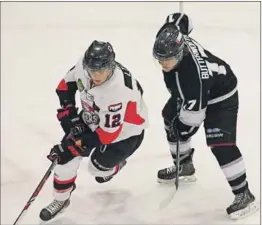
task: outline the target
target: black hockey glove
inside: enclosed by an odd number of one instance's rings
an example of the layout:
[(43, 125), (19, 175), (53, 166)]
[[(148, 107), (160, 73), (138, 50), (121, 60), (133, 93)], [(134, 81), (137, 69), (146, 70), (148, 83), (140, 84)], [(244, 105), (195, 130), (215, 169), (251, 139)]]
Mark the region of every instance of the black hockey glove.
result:
[(100, 120), (98, 115), (96, 113), (82, 110), (79, 115), (79, 116), (72, 119), (71, 122), (72, 122), (71, 135), (72, 135), (76, 138), (82, 139), (82, 136), (91, 131), (89, 126), (92, 125), (98, 126)]
[(180, 120), (179, 122), (179, 117), (181, 106), (181, 99), (175, 95), (170, 98), (164, 107), (162, 111), (162, 115), (164, 119), (165, 129), (169, 140), (173, 142), (176, 142), (182, 139), (180, 137), (179, 126)]
[(81, 136), (85, 131), (86, 130), (86, 126), (83, 121), (79, 116), (76, 117), (71, 120), (71, 125), (70, 134), (76, 138)]
[(69, 138), (65, 140), (60, 144), (53, 147), (50, 152), (48, 156), (47, 154), (47, 158), (51, 161), (57, 160), (59, 162), (57, 163), (61, 165), (65, 164), (70, 161), (75, 157), (80, 156), (84, 157), (88, 157), (91, 151), (91, 148), (87, 148), (86, 146), (82, 146), (82, 142), (81, 140), (77, 140), (71, 137), (69, 137)]
[(194, 127), (186, 125), (180, 121), (178, 117), (176, 117), (170, 122), (172, 123), (167, 123), (169, 122), (165, 121), (165, 127), (168, 138), (168, 140), (172, 141), (173, 142), (182, 141), (182, 142), (186, 141), (197, 132), (199, 127)]
[(68, 106), (68, 107), (60, 109), (58, 109), (57, 117), (60, 122), (65, 134), (70, 134), (76, 137), (84, 133), (86, 127), (83, 121), (77, 113), (78, 109), (73, 106)]
[(57, 110), (57, 117), (60, 122), (61, 126), (66, 134), (68, 134), (69, 133), (71, 129), (73, 124), (72, 124), (71, 120), (76, 117), (78, 117), (77, 110), (75, 106), (66, 106), (68, 107), (61, 108)]

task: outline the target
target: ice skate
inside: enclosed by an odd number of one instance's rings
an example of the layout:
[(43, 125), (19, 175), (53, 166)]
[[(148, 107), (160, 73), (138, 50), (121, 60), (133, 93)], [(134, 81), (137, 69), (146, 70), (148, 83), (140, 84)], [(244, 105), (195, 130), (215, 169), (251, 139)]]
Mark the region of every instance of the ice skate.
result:
[[(43, 223), (47, 222), (53, 219), (58, 215), (64, 212), (66, 209), (70, 204), (70, 198), (64, 201), (53, 200), (49, 205), (41, 210), (40, 215), (39, 214), (41, 221), (39, 222)], [(75, 190), (76, 186), (74, 185), (72, 190), (71, 193)]]
[(109, 181), (123, 168), (126, 164), (127, 163), (125, 159), (124, 161), (119, 163), (116, 167), (116, 171), (112, 175), (104, 177), (95, 177), (95, 180), (99, 183), (104, 183)]
[[(195, 174), (195, 170), (192, 159), (194, 149), (192, 149), (188, 156), (181, 160), (181, 163), (179, 169), (179, 178), (182, 182), (187, 183), (195, 182), (196, 180)], [(170, 183), (174, 183), (176, 175), (176, 165), (173, 165), (173, 166), (163, 169), (159, 170), (158, 173), (158, 182), (161, 183), (165, 183), (169, 184)]]
[(246, 189), (245, 191), (236, 195), (234, 200), (232, 204), (226, 209), (227, 213), (231, 219), (235, 220), (244, 218), (254, 213), (258, 210), (258, 206), (255, 203), (255, 198), (253, 194), (251, 193), (249, 189)]

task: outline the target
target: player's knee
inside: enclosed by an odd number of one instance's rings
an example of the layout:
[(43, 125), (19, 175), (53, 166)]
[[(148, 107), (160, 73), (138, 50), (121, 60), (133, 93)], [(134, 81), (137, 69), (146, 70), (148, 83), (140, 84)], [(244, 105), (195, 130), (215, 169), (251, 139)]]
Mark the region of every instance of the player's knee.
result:
[(67, 163), (63, 165), (57, 165), (55, 169), (55, 174), (62, 179), (66, 179), (72, 177), (76, 175), (79, 167), (82, 160), (82, 157), (76, 157)]
[(88, 171), (91, 175), (99, 177), (103, 177), (112, 175), (114, 172), (114, 168), (107, 168), (97, 162), (97, 160), (95, 159), (90, 158), (88, 165)]

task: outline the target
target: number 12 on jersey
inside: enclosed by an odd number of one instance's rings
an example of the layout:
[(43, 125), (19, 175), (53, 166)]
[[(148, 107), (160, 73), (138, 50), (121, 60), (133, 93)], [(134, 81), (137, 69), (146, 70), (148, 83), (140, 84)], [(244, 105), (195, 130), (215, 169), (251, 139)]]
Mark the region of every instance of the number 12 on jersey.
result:
[(105, 127), (109, 128), (113, 128), (119, 126), (120, 126), (121, 114), (113, 114), (115, 115), (106, 114), (105, 117)]

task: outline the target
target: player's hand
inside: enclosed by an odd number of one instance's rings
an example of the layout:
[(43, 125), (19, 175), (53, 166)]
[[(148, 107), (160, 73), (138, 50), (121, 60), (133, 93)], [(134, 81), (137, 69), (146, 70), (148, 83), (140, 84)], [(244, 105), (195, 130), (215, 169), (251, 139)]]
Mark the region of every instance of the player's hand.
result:
[(70, 131), (72, 127), (72, 123), (71, 120), (79, 115), (77, 113), (77, 108), (75, 106), (71, 105), (68, 106), (63, 108), (58, 109), (57, 112), (57, 117), (60, 122), (61, 125), (65, 133), (68, 134)]
[(89, 156), (89, 155), (91, 151), (90, 147), (89, 150), (86, 146), (82, 146), (82, 142), (79, 138), (79, 140), (77, 140), (71, 137), (69, 137), (60, 144), (53, 146), (47, 158), (51, 161), (57, 160), (59, 165), (60, 163), (61, 165), (65, 164), (71, 160), (75, 157), (80, 156), (85, 157)]
[(82, 120), (79, 116), (75, 117), (71, 120), (71, 125), (70, 134), (76, 138), (81, 136), (85, 131), (86, 130), (86, 126)]

